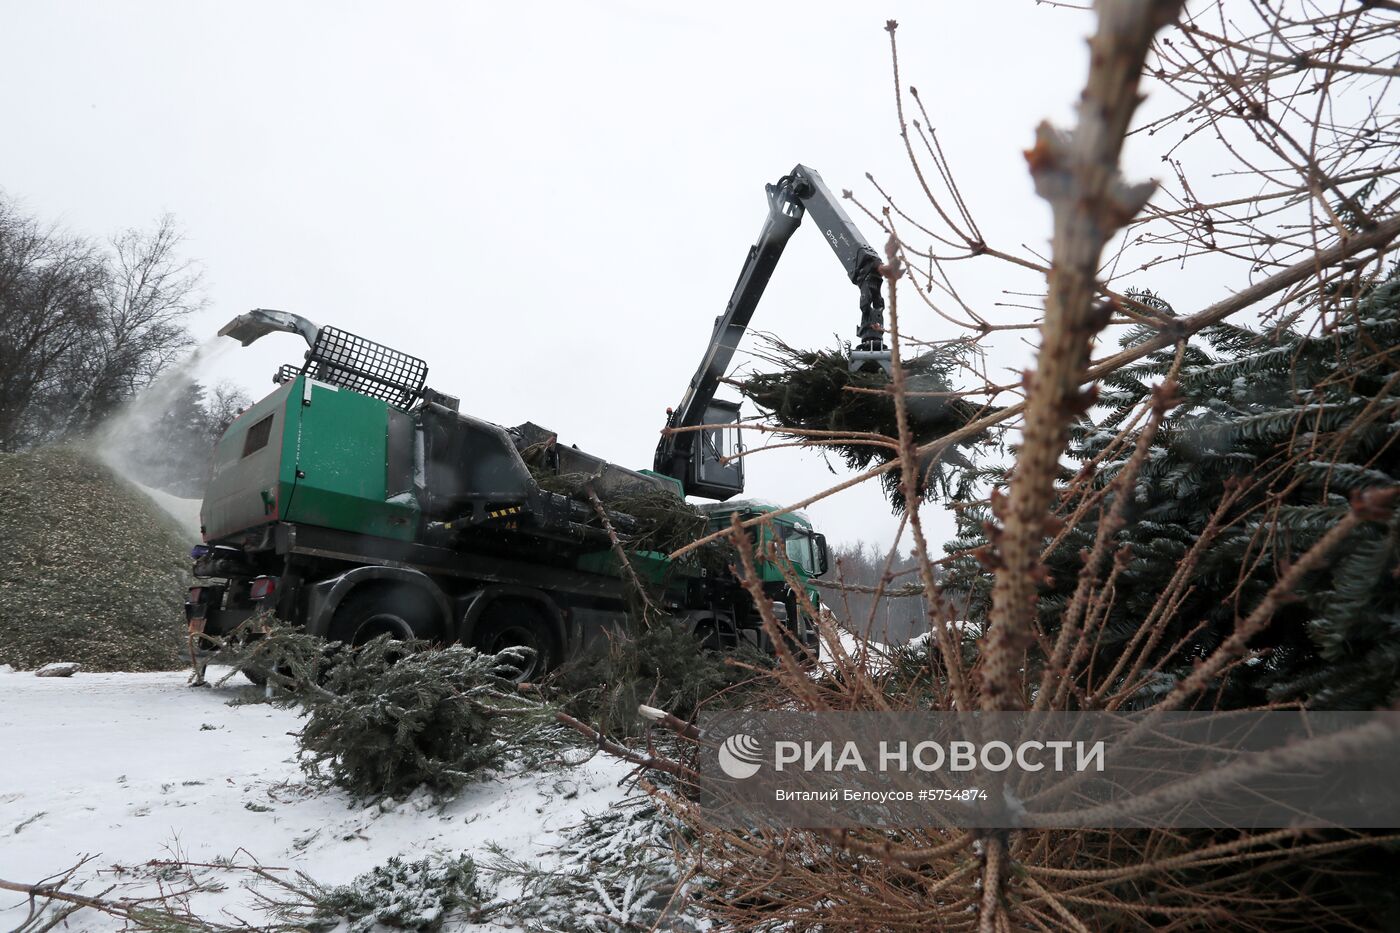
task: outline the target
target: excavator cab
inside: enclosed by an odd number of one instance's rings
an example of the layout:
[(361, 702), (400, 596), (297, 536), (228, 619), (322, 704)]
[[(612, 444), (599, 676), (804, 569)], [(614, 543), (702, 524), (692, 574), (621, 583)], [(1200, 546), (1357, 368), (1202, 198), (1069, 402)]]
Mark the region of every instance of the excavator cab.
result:
[(717, 425), (734, 424), (733, 428), (713, 428), (700, 431), (700, 442), (691, 448), (685, 487), (690, 494), (722, 502), (744, 491), (744, 465), (740, 430), (738, 426), (740, 407), (738, 402), (715, 398), (709, 401), (702, 424)]

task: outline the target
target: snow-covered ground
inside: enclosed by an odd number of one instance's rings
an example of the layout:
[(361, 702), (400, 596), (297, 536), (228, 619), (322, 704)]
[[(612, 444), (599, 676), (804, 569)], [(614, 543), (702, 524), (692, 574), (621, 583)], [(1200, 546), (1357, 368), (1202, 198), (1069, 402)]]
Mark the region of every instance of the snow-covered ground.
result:
[[(870, 640), (845, 628), (840, 622), (835, 627), (837, 638), (843, 651), (850, 659), (862, 659), (871, 672), (883, 669), (890, 650), (889, 646)], [(836, 664), (830, 644), (823, 643), (820, 665), (824, 669), (831, 669)]]
[[(112, 897), (155, 891), (155, 881), (114, 869), (172, 857), (200, 863), (223, 858), (300, 870), (321, 883), (343, 883), (396, 855), (419, 857), (431, 851), (485, 855), (486, 843), (495, 843), (518, 859), (537, 861), (583, 813), (604, 810), (625, 795), (619, 784), (630, 767), (600, 755), (577, 767), (503, 775), (471, 786), (443, 809), (420, 797), (371, 807), (352, 806), (342, 793), (310, 787), (296, 763), (292, 733), (300, 724), (294, 712), (259, 704), (230, 706), (227, 701), (254, 690), (237, 678), (214, 690), (186, 687), (186, 673), (86, 674), (48, 679), (0, 668), (0, 879), (30, 883), (65, 871), (85, 855), (95, 856), (78, 877), (90, 895), (120, 883)], [(236, 873), (222, 872), (227, 890), (196, 896), (191, 905), (200, 916), (256, 918), (252, 897)], [(25, 898), (0, 890), (0, 929), (10, 929), (26, 916)], [(115, 920), (84, 910), (68, 920), (69, 930), (117, 929)]]

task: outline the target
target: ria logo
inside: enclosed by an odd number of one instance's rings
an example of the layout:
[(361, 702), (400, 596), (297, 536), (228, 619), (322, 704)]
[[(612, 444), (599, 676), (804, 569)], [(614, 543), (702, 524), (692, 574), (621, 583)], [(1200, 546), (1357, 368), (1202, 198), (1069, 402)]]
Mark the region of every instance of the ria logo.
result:
[(738, 780), (746, 779), (755, 775), (760, 770), (761, 750), (759, 742), (750, 735), (738, 733), (727, 738), (718, 749), (718, 759), (721, 770), (729, 777)]

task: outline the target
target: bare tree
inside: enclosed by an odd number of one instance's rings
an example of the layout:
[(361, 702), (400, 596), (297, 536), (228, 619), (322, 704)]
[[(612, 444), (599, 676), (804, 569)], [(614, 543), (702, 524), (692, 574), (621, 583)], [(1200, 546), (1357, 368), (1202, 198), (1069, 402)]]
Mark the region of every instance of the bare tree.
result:
[(205, 407), (207, 415), (206, 428), (211, 442), (217, 440), (240, 414), (254, 403), (252, 399), (239, 385), (226, 380), (215, 385), (206, 401)]
[(93, 333), (73, 365), (81, 370), (86, 390), (72, 413), (69, 431), (86, 431), (120, 404), (137, 394), (193, 345), (184, 323), (189, 314), (204, 306), (199, 294), (201, 275), (195, 264), (178, 256), (182, 237), (171, 215), (166, 214), (150, 232), (128, 229), (110, 240), (111, 253), (101, 294), (103, 314), (100, 328)]
[(916, 555), (898, 555), (894, 561), (887, 560), (888, 555), (874, 543), (860, 542), (854, 545), (837, 545), (832, 552), (833, 579), (815, 581), (816, 585), (824, 590), (837, 615), (858, 636), (884, 644), (900, 645), (926, 632), (923, 587), (918, 582), (919, 565)]
[(22, 214), (13, 202), (0, 198), (0, 450), (14, 450), (45, 435), (47, 428), (30, 417), (36, 403), (58, 391), (75, 349), (99, 328), (103, 312), (98, 297), (105, 272), (98, 251), (89, 243), (40, 226), (38, 222)]
[(199, 269), (179, 255), (181, 236), (171, 216), (163, 216), (152, 231), (127, 230), (113, 238), (105, 248), (25, 217), (12, 201), (0, 200), (0, 450), (10, 450), (86, 431), (152, 381), (192, 345), (184, 320), (201, 306)]

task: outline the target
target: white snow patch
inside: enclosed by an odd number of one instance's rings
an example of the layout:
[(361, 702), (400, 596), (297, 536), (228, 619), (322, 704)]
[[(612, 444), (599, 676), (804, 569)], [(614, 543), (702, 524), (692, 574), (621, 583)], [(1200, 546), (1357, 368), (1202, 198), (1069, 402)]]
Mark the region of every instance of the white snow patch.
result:
[[(861, 634), (852, 631), (839, 621), (834, 626), (838, 641), (844, 653), (853, 660), (862, 661), (871, 672), (883, 670), (888, 666), (888, 647)], [(828, 670), (834, 668), (835, 662), (831, 646), (824, 641), (822, 647), (822, 654), (817, 669), (812, 675), (816, 677), (819, 670)]]
[[(301, 723), (294, 712), (265, 705), (227, 706), (227, 701), (256, 688), (232, 686), (212, 689), (187, 688), (185, 672), (89, 674), (77, 679), (46, 679), (0, 670), (0, 879), (31, 883), (66, 870), (86, 854), (95, 856), (78, 877), (88, 894), (122, 882), (114, 897), (155, 892), (155, 883), (112, 874), (111, 867), (174, 857), (206, 863), (220, 857), (303, 871), (321, 883), (342, 884), (397, 854), (417, 859), (431, 850), (485, 856), (486, 843), (496, 843), (517, 859), (538, 860), (582, 814), (606, 809), (626, 795), (619, 784), (631, 766), (599, 755), (572, 769), (504, 774), (470, 787), (443, 809), (420, 796), (382, 806), (352, 806), (342, 793), (310, 787), (297, 764), (293, 733)], [(195, 896), (191, 906), (204, 918), (257, 920), (251, 895), (237, 876), (224, 872), (227, 890)], [(0, 930), (22, 922), (27, 910), (25, 897), (0, 891)], [(69, 920), (67, 930), (118, 930), (117, 920), (84, 910)]]
[(81, 665), (75, 662), (67, 662), (59, 661), (45, 664), (35, 670), (34, 675), (40, 677), (71, 677), (81, 669)]
[(149, 497), (168, 515), (178, 524), (179, 528), (189, 536), (194, 543), (202, 540), (200, 515), (202, 500), (179, 497), (163, 490), (147, 486), (123, 476), (130, 483)]
[(848, 655), (856, 655), (862, 652), (879, 652), (882, 647), (879, 643), (863, 635), (855, 633), (844, 627), (838, 626), (837, 633), (841, 646)]

